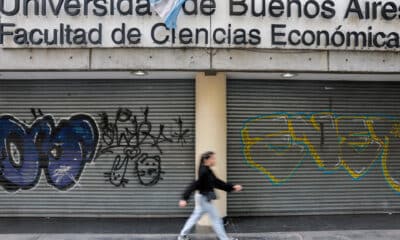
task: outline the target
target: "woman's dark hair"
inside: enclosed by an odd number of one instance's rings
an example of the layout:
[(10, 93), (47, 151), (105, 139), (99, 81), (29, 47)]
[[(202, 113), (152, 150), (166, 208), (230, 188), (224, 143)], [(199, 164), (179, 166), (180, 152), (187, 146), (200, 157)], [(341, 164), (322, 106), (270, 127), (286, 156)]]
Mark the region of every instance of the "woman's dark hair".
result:
[(214, 155), (215, 155), (215, 152), (211, 151), (206, 151), (208, 152), (203, 153), (200, 158), (200, 165), (204, 165), (204, 162), (210, 158)]

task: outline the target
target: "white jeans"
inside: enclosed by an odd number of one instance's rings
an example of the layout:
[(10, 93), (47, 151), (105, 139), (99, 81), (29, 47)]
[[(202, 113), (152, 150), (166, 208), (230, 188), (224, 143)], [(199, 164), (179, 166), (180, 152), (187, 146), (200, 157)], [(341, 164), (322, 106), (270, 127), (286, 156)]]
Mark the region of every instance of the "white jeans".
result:
[(182, 236), (188, 235), (194, 226), (206, 212), (211, 219), (213, 228), (215, 232), (220, 240), (229, 240), (223, 225), (223, 222), (218, 213), (217, 209), (213, 206), (211, 202), (207, 201), (206, 197), (200, 194), (196, 193), (195, 197), (196, 205), (194, 210), (190, 217), (186, 222), (180, 234)]

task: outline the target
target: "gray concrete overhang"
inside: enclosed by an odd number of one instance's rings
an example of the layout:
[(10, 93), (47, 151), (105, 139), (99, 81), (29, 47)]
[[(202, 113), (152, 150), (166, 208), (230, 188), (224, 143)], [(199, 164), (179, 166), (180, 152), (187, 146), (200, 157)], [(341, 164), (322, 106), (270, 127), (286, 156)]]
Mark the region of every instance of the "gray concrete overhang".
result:
[(281, 50), (241, 49), (168, 48), (128, 48), (106, 49), (8, 49), (2, 48), (0, 52), (0, 71), (123, 71), (141, 70), (156, 71), (211, 71), (238, 72), (288, 72), (323, 73), (366, 73), (371, 74), (376, 73), (395, 74), (400, 73), (400, 52), (378, 51), (349, 51), (299, 50)]

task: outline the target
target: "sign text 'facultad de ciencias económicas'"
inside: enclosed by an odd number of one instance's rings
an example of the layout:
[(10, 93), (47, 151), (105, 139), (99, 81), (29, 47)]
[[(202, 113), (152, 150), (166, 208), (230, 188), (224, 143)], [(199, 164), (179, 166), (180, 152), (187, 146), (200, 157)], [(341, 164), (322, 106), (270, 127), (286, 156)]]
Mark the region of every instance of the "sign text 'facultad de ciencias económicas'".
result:
[(178, 28), (169, 30), (155, 14), (147, 0), (0, 0), (0, 48), (77, 48), (84, 47), (198, 47), (229, 48), (278, 48), (301, 49), (336, 49), (377, 50), (396, 51), (400, 50), (400, 0), (379, 1), (357, 0), (187, 0), (178, 19)]

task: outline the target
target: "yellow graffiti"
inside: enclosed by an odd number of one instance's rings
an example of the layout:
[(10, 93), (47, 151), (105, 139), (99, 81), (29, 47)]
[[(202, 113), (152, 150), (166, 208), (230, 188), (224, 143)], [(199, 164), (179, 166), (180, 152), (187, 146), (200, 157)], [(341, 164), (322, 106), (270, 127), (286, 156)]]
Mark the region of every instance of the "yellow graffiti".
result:
[(394, 134), (392, 135), (398, 138), (400, 138), (400, 123), (395, 123), (393, 126), (393, 128), (391, 132), (391, 134)]
[[(258, 117), (247, 121), (241, 131), (242, 139), (244, 147), (243, 149), (246, 160), (250, 165), (260, 171), (267, 176), (274, 185), (279, 185), (284, 183), (290, 179), (301, 165), (304, 159), (299, 159), (298, 164), (288, 171), (286, 175), (282, 177), (278, 177), (267, 167), (262, 164), (273, 159), (258, 161), (253, 157), (252, 151), (256, 145), (265, 147), (276, 156), (283, 156), (295, 146), (303, 146), (307, 151), (307, 155), (310, 156), (320, 169), (331, 172), (343, 169), (355, 180), (362, 179), (377, 162), (381, 162), (381, 165), (384, 177), (387, 182), (395, 191), (400, 192), (400, 183), (391, 176), (388, 166), (388, 160), (390, 145), (390, 135), (400, 138), (400, 123), (394, 123), (390, 132), (383, 136), (378, 136), (375, 127), (375, 122), (378, 121), (394, 120), (383, 116), (338, 116), (330, 112), (322, 112), (310, 115), (282, 113)], [(315, 134), (322, 134), (319, 118), (332, 119), (332, 125), (336, 135), (338, 146), (338, 164), (332, 167), (327, 166), (316, 145), (311, 140), (308, 133), (304, 134), (297, 134), (294, 125), (294, 119), (301, 119), (310, 124)], [(252, 136), (252, 126), (261, 122), (259, 121), (281, 121), (278, 123), (283, 123), (284, 128), (273, 132)], [(371, 159), (365, 160), (365, 164), (362, 169), (356, 169), (352, 167), (343, 150), (351, 151), (355, 154), (361, 154), (367, 151), (374, 151), (373, 154), (367, 154)], [(288, 139), (279, 144), (270, 145), (263, 143), (267, 140), (279, 138), (284, 139)], [(354, 122), (363, 124), (361, 131), (354, 131), (348, 130)], [(348, 131), (345, 135), (342, 131)]]
[[(277, 183), (281, 183), (287, 180), (287, 179), (280, 180), (277, 178), (269, 171), (261, 165), (257, 163), (257, 162), (253, 160), (251, 152), (250, 152), (253, 145), (257, 144), (259, 142), (263, 139), (259, 137), (251, 138), (247, 127), (245, 127), (242, 131), (242, 135), (243, 141), (245, 146), (244, 151), (246, 158), (250, 165), (251, 165), (258, 169), (270, 178), (272, 182)], [(288, 131), (284, 131), (273, 134), (266, 135), (265, 137), (270, 137), (282, 135), (287, 134), (292, 134), (292, 133), (289, 129)], [(267, 117), (272, 119), (276, 118), (281, 116), (275, 115), (277, 116), (272, 115)], [(255, 119), (255, 121), (261, 120), (259, 119)]]

